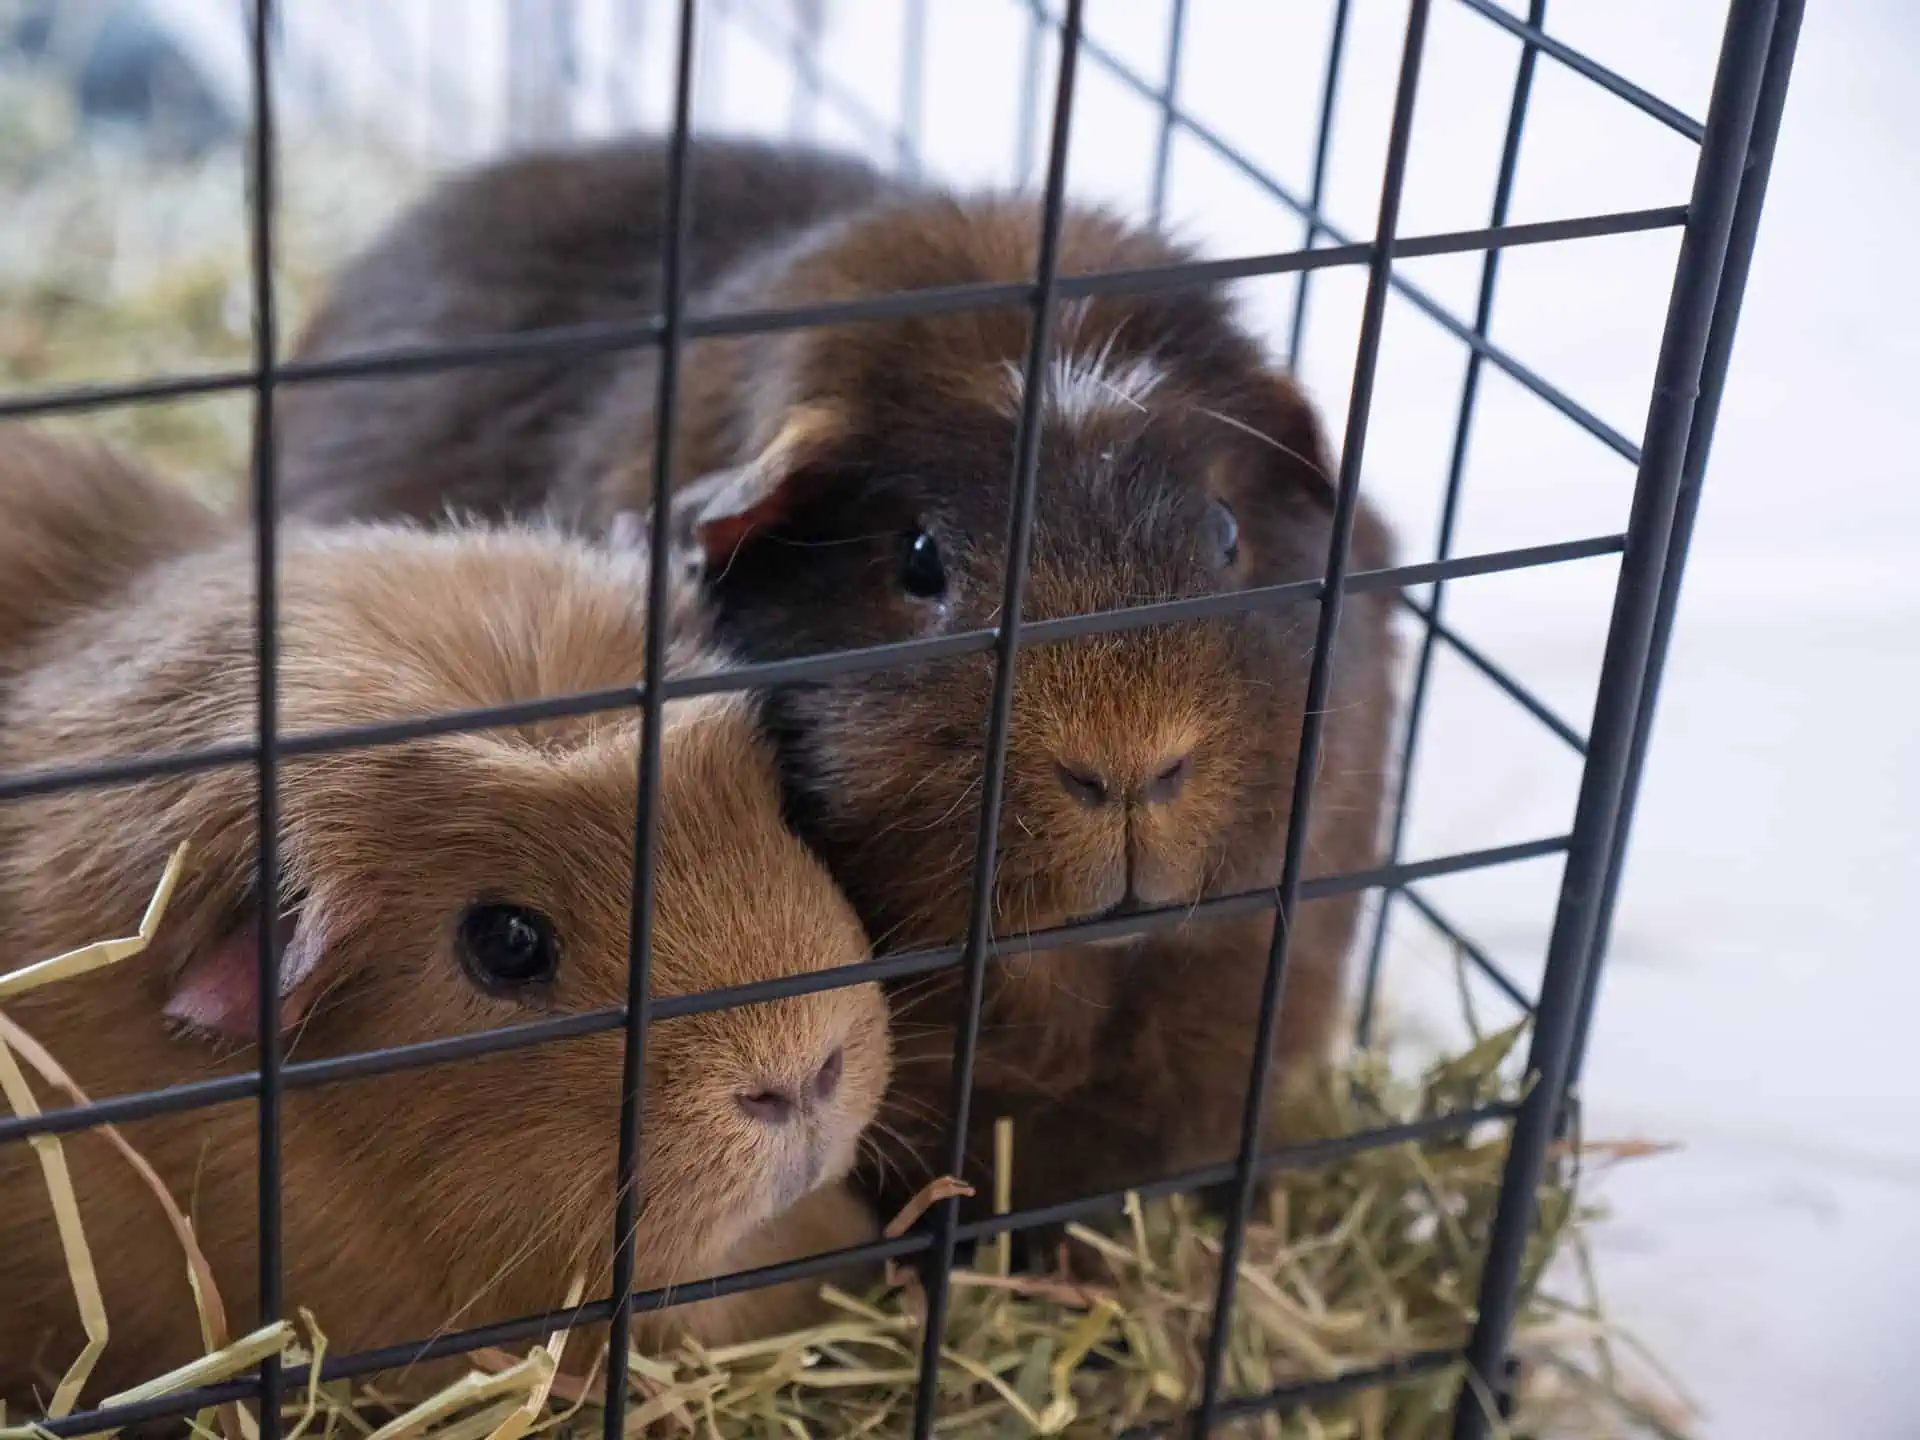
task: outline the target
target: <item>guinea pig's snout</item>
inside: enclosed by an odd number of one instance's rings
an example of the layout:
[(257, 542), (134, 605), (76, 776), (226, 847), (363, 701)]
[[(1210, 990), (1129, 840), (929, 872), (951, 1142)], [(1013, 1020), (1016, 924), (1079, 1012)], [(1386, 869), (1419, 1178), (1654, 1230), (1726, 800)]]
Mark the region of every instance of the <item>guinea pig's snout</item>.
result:
[(831, 1102), (838, 1091), (845, 1067), (844, 1047), (837, 1045), (812, 1073), (796, 1082), (766, 1080), (736, 1095), (737, 1103), (750, 1119), (763, 1124), (779, 1126), (788, 1124), (797, 1118)]
[(1146, 765), (1130, 766), (1103, 764), (1082, 758), (1060, 758), (1055, 761), (1056, 776), (1068, 796), (1091, 809), (1114, 804), (1155, 806), (1177, 800), (1193, 768), (1191, 753), (1161, 754)]

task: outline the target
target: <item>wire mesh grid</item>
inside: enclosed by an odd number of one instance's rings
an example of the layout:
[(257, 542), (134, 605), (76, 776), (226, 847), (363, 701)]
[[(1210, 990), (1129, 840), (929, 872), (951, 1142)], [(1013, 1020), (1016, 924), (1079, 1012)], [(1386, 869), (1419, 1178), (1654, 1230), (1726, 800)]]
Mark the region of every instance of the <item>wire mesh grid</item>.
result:
[[(967, 1222), (951, 1199), (901, 1237), (666, 1290), (635, 1291), (632, 1247), (644, 1054), (650, 1022), (871, 981), (959, 970), (967, 1001), (954, 1059), (950, 1170), (960, 1171), (988, 967), (1013, 954), (1232, 915), (1275, 914), (1239, 1148), (1233, 1160), (1134, 1187), (1144, 1198), (1227, 1184), (1232, 1193), (1194, 1434), (1243, 1418), (1466, 1361), (1454, 1434), (1476, 1440), (1491, 1424), (1484, 1396), (1501, 1397), (1536, 1187), (1571, 1107), (1666, 648), (1801, 20), (1801, 0), (1731, 0), (1708, 114), (1695, 120), (1547, 33), (1545, 0), (1528, 0), (1524, 19), (1490, 0), (1451, 0), (1520, 40), (1491, 214), (1482, 229), (1403, 236), (1399, 216), (1431, 0), (1410, 0), (1374, 232), (1355, 237), (1323, 210), (1329, 142), (1349, 23), (1349, 0), (1337, 0), (1319, 99), (1311, 188), (1297, 196), (1179, 104), (1186, 0), (1173, 0), (1158, 83), (1083, 32), (1084, 0), (1030, 5), (1017, 161), (1042, 176), (1041, 246), (1031, 281), (908, 292), (845, 304), (733, 313), (689, 313), (683, 271), (696, 23), (710, 6), (680, 0), (674, 20), (669, 188), (661, 314), (643, 323), (591, 325), (315, 362), (281, 363), (275, 342), (274, 7), (254, 0), (249, 38), (253, 363), (240, 370), (0, 396), (0, 418), (22, 418), (226, 392), (252, 392), (258, 733), (250, 743), (0, 777), (0, 801), (235, 765), (257, 772), (260, 894), (275, 893), (278, 769), (286, 759), (560, 717), (635, 709), (643, 717), (626, 1005), (464, 1036), (318, 1060), (285, 1061), (274, 1006), (263, 1004), (254, 1071), (0, 1121), (0, 1144), (238, 1100), (254, 1100), (259, 1115), (259, 1309), (263, 1321), (282, 1315), (281, 1102), (288, 1091), (618, 1030), (625, 1036), (613, 1290), (582, 1306), (324, 1360), (322, 1378), (337, 1379), (543, 1335), (557, 1326), (610, 1324), (605, 1432), (624, 1433), (629, 1325), (634, 1313), (828, 1273), (856, 1260), (918, 1259), (928, 1299), (913, 1433), (932, 1432), (941, 1333), (957, 1245), (1101, 1210), (1119, 1197), (1102, 1194)], [(1336, 266), (1363, 269), (1367, 285), (1343, 435), (1332, 543), (1321, 579), (1022, 623), (1045, 383), (1022, 389), (1005, 589), (995, 628), (667, 679), (663, 626), (650, 623), (643, 679), (633, 686), (370, 726), (283, 735), (277, 728), (276, 504), (273, 395), (282, 386), (656, 346), (660, 355), (655, 473), (669, 473), (683, 345), (692, 338), (1021, 305), (1033, 316), (1025, 373), (1045, 375), (1051, 316), (1068, 299), (1295, 275), (1292, 352), (1299, 352), (1313, 276)], [(995, 666), (968, 927), (962, 944), (883, 955), (859, 966), (685, 996), (653, 998), (649, 978), (661, 713), (674, 698), (841, 676), (967, 653), (991, 653)], [(990, 887), (1020, 651), (1079, 638), (1269, 606), (1308, 595), (1320, 602), (1282, 871), (1275, 887), (1018, 935), (993, 935)], [(1262, 1176), (1495, 1122), (1511, 1127), (1507, 1165), (1469, 1345), (1256, 1395), (1224, 1394), (1225, 1341), (1250, 1207)], [(1384, 936), (1397, 902), (1449, 940), (1535, 1023), (1523, 1101), (1265, 1153), (1258, 1144), (1288, 959), (1289, 917), (1311, 898), (1375, 890), (1382, 896), (1370, 940), (1359, 1026), (1372, 1027)], [(1076, 82), (1087, 64), (1155, 104), (1159, 115), (1150, 207), (1161, 218), (1174, 138), (1194, 140), (1301, 217), (1302, 247), (1291, 251), (1092, 275), (1061, 274), (1058, 257)], [(1660, 229), (1682, 235), (1650, 408), (1640, 442), (1621, 434), (1488, 338), (1501, 253), (1515, 247)], [(1403, 857), (1404, 823), (1434, 658), (1444, 648), (1478, 670), (1584, 761), (1572, 830), (1533, 841), (1411, 862)], [(1361, 873), (1305, 878), (1305, 832), (1342, 599), (1367, 589), (1396, 592), (1421, 633), (1400, 748), (1399, 791), (1386, 863)], [(1493, 366), (1637, 470), (1625, 531), (1495, 553), (1455, 553), (1467, 444), (1485, 367)], [(1381, 570), (1351, 570), (1349, 553), (1387, 297), (1395, 291), (1468, 351), (1432, 559)], [(1535, 73), (1543, 61), (1563, 67), (1700, 146), (1691, 195), (1660, 208), (1513, 225), (1508, 212)], [(1449, 581), (1609, 554), (1621, 561), (1594, 713), (1584, 735), (1444, 620)], [(1565, 863), (1543, 983), (1531, 996), (1414, 886), (1426, 880), (1553, 854)], [(259, 1400), (261, 1434), (276, 1440), (282, 1392), (309, 1379), (268, 1359), (255, 1376), (156, 1400), (42, 1422), (56, 1436), (127, 1426), (238, 1399)], [(916, 169), (927, 43), (923, 0), (908, 0), (900, 125), (873, 121), (902, 169)], [(1394, 270), (1398, 259), (1480, 253), (1475, 313), (1464, 320)], [(832, 89), (817, 61), (817, 7), (800, 6), (787, 42), (799, 78), (793, 122), (802, 131), (815, 107), (861, 103)], [(275, 927), (261, 926), (260, 995), (278, 994)], [(667, 566), (652, 567), (648, 619), (665, 611)], [(667, 507), (653, 505), (654, 554), (666, 550)], [(1049, 107), (1041, 57), (1058, 40)]]

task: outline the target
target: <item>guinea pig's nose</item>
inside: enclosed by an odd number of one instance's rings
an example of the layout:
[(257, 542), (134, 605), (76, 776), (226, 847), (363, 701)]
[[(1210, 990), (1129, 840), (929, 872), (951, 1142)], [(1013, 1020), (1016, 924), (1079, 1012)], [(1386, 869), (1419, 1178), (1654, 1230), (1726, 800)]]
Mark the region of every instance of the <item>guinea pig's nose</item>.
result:
[(791, 1121), (800, 1107), (799, 1097), (788, 1087), (769, 1086), (752, 1092), (742, 1092), (735, 1098), (741, 1109), (753, 1120), (770, 1125), (783, 1125)]
[(1141, 800), (1150, 805), (1168, 803), (1177, 797), (1183, 788), (1192, 768), (1191, 757), (1185, 754), (1160, 763), (1152, 776), (1141, 788)]
[(1108, 802), (1111, 792), (1107, 779), (1095, 768), (1087, 764), (1056, 761), (1056, 773), (1063, 788), (1077, 801), (1091, 807), (1101, 806)]
[(757, 1090), (740, 1092), (735, 1099), (741, 1108), (752, 1120), (771, 1125), (785, 1125), (798, 1114), (815, 1106), (830, 1102), (836, 1093), (843, 1077), (845, 1063), (843, 1047), (836, 1047), (802, 1086), (767, 1084)]
[(836, 1047), (819, 1068), (812, 1081), (812, 1091), (817, 1101), (823, 1103), (831, 1101), (838, 1089), (844, 1070), (844, 1052), (842, 1047)]

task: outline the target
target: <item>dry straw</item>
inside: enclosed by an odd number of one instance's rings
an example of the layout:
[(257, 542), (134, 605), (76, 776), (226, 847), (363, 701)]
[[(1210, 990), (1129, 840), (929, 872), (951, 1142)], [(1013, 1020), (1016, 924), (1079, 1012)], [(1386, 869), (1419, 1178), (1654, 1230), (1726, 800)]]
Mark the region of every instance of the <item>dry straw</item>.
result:
[[(1075, 1224), (1047, 1273), (1017, 1274), (997, 1241), (957, 1274), (939, 1374), (942, 1435), (977, 1440), (1043, 1435), (1104, 1438), (1175, 1421), (1194, 1399), (1220, 1261), (1219, 1225), (1183, 1196), (1143, 1204), (1133, 1198), (1110, 1224)], [(1410, 1355), (1459, 1346), (1471, 1325), (1477, 1263), (1491, 1226), (1506, 1143), (1497, 1125), (1443, 1139), (1394, 1145), (1279, 1179), (1248, 1231), (1225, 1379), (1239, 1396), (1383, 1366)], [(632, 1356), (629, 1433), (725, 1440), (908, 1434), (924, 1300), (911, 1272), (893, 1270), (861, 1294), (822, 1285), (829, 1320), (804, 1331), (715, 1349), (689, 1343), (670, 1353)], [(166, 1210), (182, 1248), (182, 1273), (200, 1308), (207, 1356), (105, 1402), (150, 1400), (241, 1375), (269, 1354), (314, 1367), (310, 1383), (287, 1403), (290, 1432), (383, 1440), (517, 1440), (543, 1433), (597, 1433), (602, 1354), (581, 1375), (562, 1373), (569, 1333), (561, 1330), (523, 1356), (483, 1350), (464, 1379), (424, 1398), (317, 1380), (326, 1338), (309, 1313), (230, 1342), (217, 1285), (184, 1214), (140, 1154), (108, 1126), (104, 1132)], [(1541, 1195), (1542, 1229), (1529, 1257), (1516, 1350), (1522, 1366), (1517, 1415), (1501, 1431), (1510, 1437), (1679, 1437), (1687, 1410), (1653, 1361), (1608, 1324), (1596, 1300), (1583, 1232), (1595, 1215), (1576, 1201), (1579, 1161), (1634, 1159), (1653, 1146), (1565, 1146)], [(1288, 1102), (1292, 1133), (1321, 1138), (1474, 1109), (1514, 1095), (1506, 1070), (1522, 1028), (1497, 1033), (1406, 1081), (1373, 1055)], [(1445, 1434), (1459, 1372), (1445, 1368), (1307, 1409), (1240, 1421), (1240, 1433), (1333, 1440), (1436, 1440)], [(57, 1136), (35, 1139), (88, 1338), (44, 1411), (66, 1416), (112, 1334), (92, 1253)], [(137, 936), (98, 943), (0, 978), (5, 996), (137, 958), (158, 925), (185, 858), (184, 845), (167, 865)], [(0, 1086), (16, 1114), (38, 1112), (19, 1060), (77, 1104), (88, 1099), (52, 1055), (0, 1012)], [(258, 1426), (242, 1406), (194, 1419), (197, 1433), (250, 1440)], [(995, 1211), (1006, 1211), (1014, 1160), (1010, 1127), (996, 1126)], [(887, 1229), (899, 1235), (933, 1202), (966, 1189), (950, 1179), (935, 1184)], [(1576, 1288), (1572, 1301), (1542, 1283), (1550, 1268)], [(565, 1306), (580, 1304), (585, 1273), (570, 1278)], [(0, 1434), (14, 1440), (37, 1433), (31, 1424)]]

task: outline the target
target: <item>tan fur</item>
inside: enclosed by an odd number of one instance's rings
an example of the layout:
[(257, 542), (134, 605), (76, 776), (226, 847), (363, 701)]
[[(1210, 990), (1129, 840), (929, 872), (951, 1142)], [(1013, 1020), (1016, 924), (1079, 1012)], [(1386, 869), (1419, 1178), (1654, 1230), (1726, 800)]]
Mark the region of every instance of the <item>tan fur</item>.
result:
[[(1310, 601), (1281, 612), (1269, 655), (1248, 657), (1245, 628), (1230, 621), (1169, 626), (1031, 649), (1021, 655), (996, 880), (996, 931), (1022, 933), (1097, 913), (1116, 899), (1129, 844), (1140, 900), (1162, 905), (1272, 885), (1279, 875), (1315, 617)], [(1161, 933), (1133, 944), (1010, 957), (991, 972), (968, 1164), (984, 1180), (993, 1118), (1016, 1118), (1018, 1200), (1038, 1204), (1227, 1158), (1240, 1124), (1272, 921), (1254, 917)], [(1056, 363), (1156, 363), (1161, 377), (1144, 399), (1123, 391), (1106, 411), (1050, 419), (1043, 444), (1029, 622), (1165, 598), (1159, 576), (1117, 549), (1112, 560), (1066, 549), (1046, 531), (1052, 476), (1177, 428), (1210, 490), (1234, 504), (1257, 585), (1319, 573), (1335, 465), (1307, 398), (1239, 335), (1149, 300), (1105, 296), (1062, 305), (1056, 321)], [(793, 417), (804, 417), (801, 462), (913, 473), (915, 456), (978, 458), (977, 545), (998, 539), (1012, 454), (1007, 374), (1028, 348), (1027, 316), (1007, 309), (704, 341), (690, 350), (675, 485), (703, 506), (705, 477), (732, 468), (766, 487), (795, 462)], [(812, 762), (840, 822), (822, 848), (870, 926), (892, 946), (949, 942), (964, 933), (980, 753), (928, 725), (927, 705), (952, 728), (987, 713), (991, 672), (984, 656), (866, 680), (835, 695), (837, 741), (816, 741)], [(1028, 201), (931, 199), (865, 215), (742, 274), (717, 307), (808, 305), (957, 283), (1026, 280), (1037, 260), (1038, 213)], [(1346, 873), (1377, 863), (1392, 695), (1388, 597), (1350, 595), (1322, 750), (1307, 875)], [(1337, 1041), (1357, 896), (1310, 902), (1296, 918), (1275, 1083), (1323, 1065)], [(903, 988), (899, 1076), (886, 1119), (909, 1143), (910, 1183), (940, 1168), (959, 989), (949, 976)], [(591, 517), (642, 506), (651, 491), (652, 411), (634, 406), (616, 446), (589, 447), (567, 495)], [(1177, 250), (1098, 211), (1069, 209), (1060, 241), (1063, 274), (1168, 264)], [(1057, 765), (1084, 762), (1130, 790), (1180, 754), (1193, 762), (1177, 803), (1136, 810), (1130, 827), (1118, 806), (1089, 811), (1060, 787)], [(1364, 502), (1355, 527), (1354, 569), (1391, 564), (1390, 537)], [(876, 623), (862, 643), (900, 637)], [(888, 437), (889, 460), (871, 459), (877, 436)], [(969, 623), (994, 623), (985, 603)], [(1116, 506), (1114, 533), (1133, 521)], [(997, 600), (997, 570), (981, 588)]]
[[(1015, 305), (692, 341), (685, 349), (675, 429), (677, 526), (725, 552), (705, 577), (722, 636), (741, 658), (763, 662), (997, 625), (1019, 393), (1009, 379), (1029, 349), (1029, 312)], [(1027, 620), (1318, 577), (1329, 546), (1335, 461), (1308, 398), (1246, 332), (1221, 291), (1175, 288), (1063, 301), (1054, 312), (1053, 399), (1043, 413)], [(1178, 902), (1273, 884), (1281, 867), (1317, 610), (1306, 596), (1263, 613), (1022, 651), (994, 896), (996, 931), (1016, 935), (1100, 910), (1131, 850), (1141, 901)], [(1262, 918), (1164, 932), (1138, 944), (997, 959), (988, 985), (970, 1166), (983, 1179), (993, 1117), (1017, 1117), (1016, 1200), (1038, 1204), (1123, 1185), (1233, 1150), (1271, 924)], [(312, 514), (432, 514), (450, 498), (517, 514), (554, 506), (620, 532), (651, 497), (659, 358), (650, 348), (609, 360), (466, 370), (408, 381), (304, 388), (284, 427), (291, 492)], [(306, 359), (656, 313), (667, 168), (663, 144), (637, 141), (514, 158), (451, 180), (353, 263), (300, 348)], [(950, 941), (964, 930), (993, 664), (976, 655), (772, 692), (763, 703), (794, 819), (883, 946)], [(702, 140), (691, 149), (690, 303), (704, 314), (811, 306), (929, 288), (1032, 283), (1041, 209), (1030, 197), (938, 194), (810, 149)], [(1392, 694), (1391, 597), (1349, 594), (1318, 769), (1307, 876), (1364, 868), (1378, 857)], [(950, 974), (894, 987), (901, 1062), (885, 1121), (905, 1142), (883, 1211), (945, 1163), (950, 1051), (962, 991)], [(1279, 1069), (1306, 1074), (1335, 1047), (1356, 898), (1317, 900), (1295, 917)], [(1059, 242), (1065, 275), (1156, 267), (1194, 258), (1188, 248), (1097, 209), (1069, 203)], [(1061, 763), (1097, 768), (1122, 792), (1148, 782), (1185, 746), (1192, 764), (1178, 795), (1161, 804), (1088, 808), (1061, 787)], [(933, 535), (953, 586), (938, 604), (902, 589), (904, 537)], [(1210, 566), (1203, 552), (1209, 501), (1225, 501), (1239, 518), (1239, 562)], [(1364, 502), (1355, 523), (1354, 568), (1391, 564), (1387, 528)]]
[[(280, 788), (282, 900), (324, 933), (323, 996), (285, 1047), (295, 1062), (621, 1004), (625, 995), (638, 724), (630, 712), (285, 761)], [(579, 1263), (599, 1294), (608, 1282), (622, 1037), (618, 1033), (285, 1094), (282, 1155), (286, 1302), (314, 1309), (337, 1351), (408, 1340), (556, 1305)], [(183, 518), (176, 535), (214, 534), (160, 486), (104, 461), (0, 439), (0, 502), (11, 563), (0, 576), (0, 614), (28, 615), (36, 590), (63, 609), (12, 661), (22, 667), (0, 694), (0, 772), (250, 740), (254, 730), (251, 542), (234, 538), (202, 548), (127, 547), (119, 527), (143, 505)], [(280, 727), (293, 733), (633, 683), (643, 671), (644, 565), (540, 530), (287, 529), (280, 554)], [(118, 787), (75, 791), (0, 805), (0, 931), (5, 967), (132, 929), (172, 847), (191, 841), (188, 868), (152, 950), (120, 968), (39, 991), (6, 1007), (97, 1098), (253, 1068), (255, 1056), (168, 1031), (160, 1015), (171, 978), (193, 953), (227, 935), (254, 905), (254, 774), (245, 766)], [(638, 1283), (651, 1286), (721, 1270), (736, 1243), (762, 1254), (779, 1236), (776, 1213), (809, 1183), (843, 1175), (889, 1075), (885, 1006), (873, 986), (656, 1023), (647, 1046)], [(867, 949), (858, 923), (817, 862), (782, 828), (774, 773), (741, 700), (717, 696), (668, 707), (651, 971), (654, 993), (668, 996), (852, 963)], [(114, 1334), (88, 1398), (187, 1360), (199, 1347), (184, 1262), (156, 1204), (98, 1135), (66, 1140)], [(238, 1334), (254, 1322), (257, 1112), (234, 1104), (123, 1127), (192, 1214)], [(19, 1405), (79, 1348), (78, 1322), (31, 1147), (0, 1144), (0, 1393)], [(513, 899), (555, 918), (564, 960), (548, 1006), (491, 999), (466, 980), (451, 951), (457, 916), (476, 899)], [(836, 1045), (845, 1048), (844, 1079), (815, 1122), (757, 1126), (736, 1105), (737, 1094), (807, 1080)], [(718, 663), (683, 607), (669, 665), (677, 672)]]

